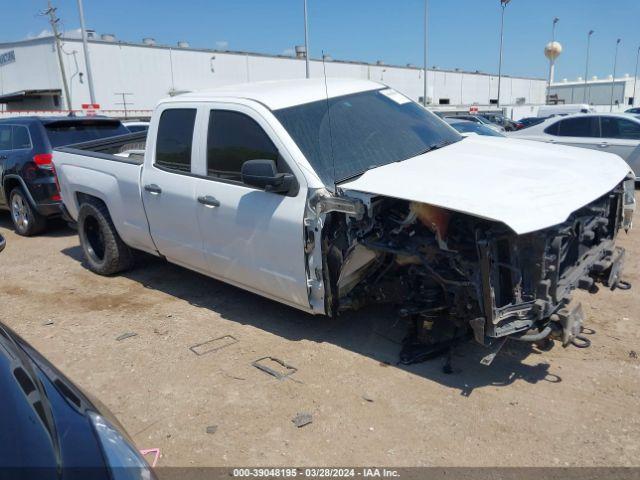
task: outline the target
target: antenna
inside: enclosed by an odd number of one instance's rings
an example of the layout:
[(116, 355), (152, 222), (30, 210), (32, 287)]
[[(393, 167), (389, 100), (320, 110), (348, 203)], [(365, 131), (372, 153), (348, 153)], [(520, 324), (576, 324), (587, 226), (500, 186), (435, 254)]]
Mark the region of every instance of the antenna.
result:
[(325, 90), (327, 114), (329, 125), (329, 130), (330, 144), (332, 165), (333, 175), (334, 189), (334, 193), (336, 189), (336, 174), (334, 152), (333, 148), (332, 127), (328, 89), (327, 82), (326, 69), (324, 49), (322, 51), (323, 78)]

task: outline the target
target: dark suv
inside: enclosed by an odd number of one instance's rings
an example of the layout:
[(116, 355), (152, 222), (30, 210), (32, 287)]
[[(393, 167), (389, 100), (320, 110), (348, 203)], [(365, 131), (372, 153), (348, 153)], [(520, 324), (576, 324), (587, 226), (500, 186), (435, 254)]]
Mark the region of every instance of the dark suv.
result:
[(128, 130), (119, 120), (106, 118), (50, 117), (17, 117), (0, 120), (0, 209), (10, 210), (12, 219), (17, 233), (24, 236), (35, 235), (45, 229), (47, 218), (61, 216), (60, 197), (52, 161), (52, 148), (116, 135), (129, 134)]

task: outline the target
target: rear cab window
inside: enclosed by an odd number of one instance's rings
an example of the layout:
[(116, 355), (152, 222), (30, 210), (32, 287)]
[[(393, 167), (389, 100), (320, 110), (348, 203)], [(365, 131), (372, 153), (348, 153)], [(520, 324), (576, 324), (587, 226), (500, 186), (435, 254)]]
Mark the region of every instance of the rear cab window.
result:
[(194, 131), (197, 110), (194, 108), (171, 108), (163, 111), (161, 115), (158, 127), (154, 165), (160, 168), (180, 173), (190, 173)]
[(130, 133), (120, 121), (116, 120), (104, 120), (86, 119), (79, 120), (75, 119), (73, 120), (62, 120), (45, 123), (43, 125), (52, 148), (114, 136), (128, 134)]

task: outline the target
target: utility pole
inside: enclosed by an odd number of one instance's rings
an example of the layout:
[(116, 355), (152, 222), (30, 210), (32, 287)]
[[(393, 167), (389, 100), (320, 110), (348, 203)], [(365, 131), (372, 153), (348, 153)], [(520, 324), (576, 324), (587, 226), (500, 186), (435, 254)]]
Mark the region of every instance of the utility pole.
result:
[(308, 25), (307, 4), (307, 0), (304, 0), (304, 25), (305, 47), (305, 56), (306, 78), (309, 79), (310, 77), (310, 63), (309, 56), (310, 54), (309, 50), (308, 31)]
[(614, 63), (612, 80), (611, 87), (610, 108), (610, 112), (614, 111), (613, 110), (614, 89), (615, 85), (615, 80), (617, 64), (617, 60), (619, 44), (621, 43), (621, 39), (619, 37), (616, 42), (616, 45), (614, 57)]
[(71, 114), (72, 108), (72, 103), (65, 71), (62, 54), (62, 48), (60, 38), (60, 34), (58, 33), (57, 24), (59, 20), (56, 16), (56, 8), (51, 5), (51, 0), (48, 0), (48, 8), (40, 15), (48, 15), (50, 19), (50, 23), (55, 41), (59, 66), (62, 78), (63, 86), (68, 110)]
[(88, 43), (83, 10), (83, 0), (78, 0), (78, 9), (79, 13), (82, 36), (84, 54), (90, 98), (91, 104), (96, 104), (95, 94), (93, 80), (90, 58)]
[(590, 53), (590, 47), (591, 37), (595, 31), (591, 29), (588, 33), (587, 49), (586, 56), (586, 64), (584, 82), (583, 103), (589, 103), (590, 99), (587, 94), (588, 82), (589, 67)]
[(428, 102), (427, 98), (428, 72), (428, 67), (427, 69), (428, 61), (428, 0), (424, 0), (424, 56), (423, 60), (424, 66), (423, 89), (423, 104), (426, 108)]
[(133, 105), (132, 101), (131, 103), (126, 101), (126, 96), (134, 95), (132, 94), (134, 93), (124, 92), (114, 92), (114, 94), (122, 97), (122, 102), (118, 102), (114, 104), (118, 105), (122, 105), (124, 110), (124, 115), (125, 119), (129, 117), (128, 116), (127, 105)]
[(505, 9), (508, 4), (511, 0), (500, 0), (502, 9), (501, 18), (500, 42), (499, 63), (498, 88), (497, 103), (497, 107), (500, 108), (501, 81), (501, 74), (503, 55), (503, 41), (504, 37), (503, 33), (504, 27), (504, 19)]
[(635, 106), (636, 102), (636, 88), (638, 73), (638, 62), (640, 59), (640, 47), (638, 47), (636, 63), (634, 78), (633, 99), (633, 105), (631, 106)]

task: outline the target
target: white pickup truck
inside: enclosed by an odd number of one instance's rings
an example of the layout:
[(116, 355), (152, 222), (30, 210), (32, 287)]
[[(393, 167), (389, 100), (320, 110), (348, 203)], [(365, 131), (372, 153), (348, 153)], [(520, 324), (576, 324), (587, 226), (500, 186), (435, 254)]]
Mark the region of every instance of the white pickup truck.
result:
[(76, 221), (88, 267), (100, 274), (113, 274), (132, 267), (134, 249), (142, 251), (313, 314), (336, 315), (343, 311), (384, 303), (396, 304), (399, 314), (412, 320), (417, 335), (400, 357), (403, 362), (415, 361), (466, 335), (495, 350), (509, 338), (539, 342), (559, 339), (565, 344), (582, 342), (580, 312), (568, 308), (573, 288), (596, 289), (594, 282), (628, 288), (620, 278), (624, 250), (613, 245), (619, 229), (629, 230), (635, 205), (634, 180), (626, 163), (616, 156), (587, 150), (493, 137), (463, 137), (426, 109), (386, 86), (365, 80), (311, 79), (248, 84), (180, 95), (158, 103), (147, 136), (136, 134), (56, 149), (53, 160), (67, 214)]

